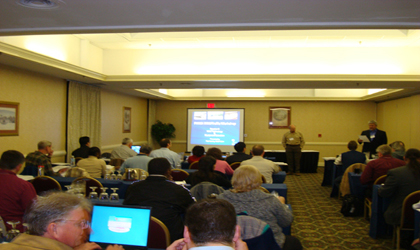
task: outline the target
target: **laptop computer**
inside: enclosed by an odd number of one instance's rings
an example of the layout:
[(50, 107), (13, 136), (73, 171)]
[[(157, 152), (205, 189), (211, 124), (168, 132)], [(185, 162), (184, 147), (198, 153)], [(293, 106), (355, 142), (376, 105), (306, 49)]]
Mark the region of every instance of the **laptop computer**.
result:
[(104, 250), (109, 245), (117, 244), (122, 246), (126, 249), (140, 249), (142, 250), (147, 249), (147, 245), (151, 212), (151, 207), (131, 206), (126, 206), (114, 204), (94, 204), (93, 206), (91, 226), (92, 231), (90, 235), (89, 241), (94, 242), (101, 246)]
[(134, 145), (130, 148), (133, 149), (138, 155), (140, 152), (141, 146), (135, 145)]

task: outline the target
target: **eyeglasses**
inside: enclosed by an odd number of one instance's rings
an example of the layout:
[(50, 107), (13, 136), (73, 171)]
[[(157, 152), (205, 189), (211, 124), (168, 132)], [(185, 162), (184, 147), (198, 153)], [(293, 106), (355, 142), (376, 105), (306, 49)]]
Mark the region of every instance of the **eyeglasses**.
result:
[(56, 222), (63, 222), (72, 221), (76, 221), (76, 223), (73, 223), (82, 229), (85, 229), (90, 228), (90, 222), (86, 220), (80, 220), (82, 221), (74, 220), (59, 220)]

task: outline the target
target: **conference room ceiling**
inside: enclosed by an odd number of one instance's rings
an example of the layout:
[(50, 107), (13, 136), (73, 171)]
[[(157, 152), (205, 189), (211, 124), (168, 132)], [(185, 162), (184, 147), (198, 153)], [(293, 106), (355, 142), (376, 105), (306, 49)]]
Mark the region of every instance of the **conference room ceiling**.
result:
[[(100, 0), (11, 0), (0, 2), (0, 36), (43, 35), (53, 34), (58, 35), (71, 34), (104, 50), (141, 49), (230, 48), (280, 48), (335, 47), (348, 48), (360, 46), (371, 47), (420, 47), (420, 1), (414, 0), (363, 0), (345, 1), (323, 0), (316, 1), (308, 0), (295, 1), (283, 0), (210, 0)], [(0, 57), (0, 63), (14, 66), (68, 79), (99, 85), (106, 89), (148, 98), (169, 99), (195, 99), (191, 97), (178, 98), (159, 93), (156, 89), (198, 89), (219, 89), (226, 92), (226, 89), (297, 89), (295, 96), (286, 91), (288, 96), (268, 97), (264, 98), (301, 100), (310, 99), (298, 93), (308, 89), (315, 93), (317, 89), (371, 89), (387, 88), (386, 95), (380, 94), (359, 98), (348, 98), (338, 95), (329, 99), (368, 100), (380, 101), (420, 93), (420, 75), (390, 75), (385, 78), (381, 75), (324, 75), (313, 74), (249, 75), (234, 76), (225, 74), (196, 76), (190, 75), (170, 75), (149, 77), (124, 77), (99, 74), (93, 76), (64, 67), (59, 67), (37, 60), (32, 60), (10, 53), (4, 48)]]

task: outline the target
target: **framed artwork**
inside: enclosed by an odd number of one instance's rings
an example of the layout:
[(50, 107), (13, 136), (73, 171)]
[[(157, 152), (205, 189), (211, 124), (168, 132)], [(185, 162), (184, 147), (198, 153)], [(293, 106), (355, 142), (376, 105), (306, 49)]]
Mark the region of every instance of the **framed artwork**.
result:
[(131, 131), (131, 108), (129, 107), (123, 107), (123, 133), (130, 133)]
[(18, 135), (19, 129), (19, 103), (7, 102), (0, 102), (0, 136), (13, 136)]
[(270, 129), (275, 128), (275, 129), (282, 128), (287, 128), (290, 126), (291, 116), (291, 107), (269, 107), (269, 127)]

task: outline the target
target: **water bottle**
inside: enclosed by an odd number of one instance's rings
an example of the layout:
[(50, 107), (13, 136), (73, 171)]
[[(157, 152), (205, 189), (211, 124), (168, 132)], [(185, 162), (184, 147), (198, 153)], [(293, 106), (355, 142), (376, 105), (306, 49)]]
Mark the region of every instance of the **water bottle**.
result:
[(38, 176), (44, 176), (44, 166), (40, 165), (38, 167)]
[(75, 157), (73, 156), (71, 156), (70, 163), (71, 167), (74, 167), (75, 165)]

